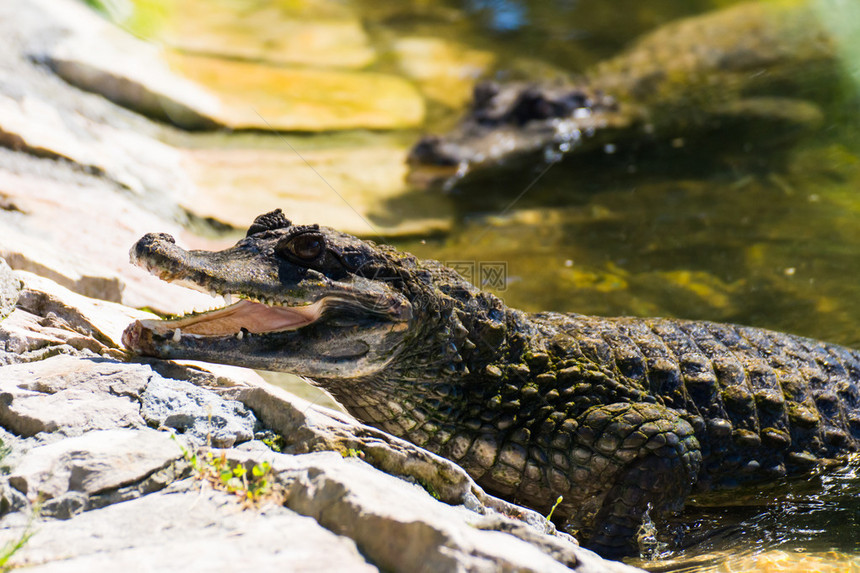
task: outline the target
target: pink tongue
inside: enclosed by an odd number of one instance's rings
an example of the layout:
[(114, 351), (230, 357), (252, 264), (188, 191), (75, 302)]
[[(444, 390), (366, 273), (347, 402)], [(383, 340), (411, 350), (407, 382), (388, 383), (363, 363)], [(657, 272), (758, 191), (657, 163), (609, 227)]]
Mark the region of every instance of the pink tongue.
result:
[(182, 333), (205, 335), (219, 335), (236, 334), (243, 328), (252, 333), (261, 333), (288, 329), (307, 324), (313, 321), (309, 313), (296, 309), (284, 307), (272, 307), (259, 303), (244, 300), (224, 309), (208, 313), (181, 321), (177, 321), (175, 325), (181, 328)]

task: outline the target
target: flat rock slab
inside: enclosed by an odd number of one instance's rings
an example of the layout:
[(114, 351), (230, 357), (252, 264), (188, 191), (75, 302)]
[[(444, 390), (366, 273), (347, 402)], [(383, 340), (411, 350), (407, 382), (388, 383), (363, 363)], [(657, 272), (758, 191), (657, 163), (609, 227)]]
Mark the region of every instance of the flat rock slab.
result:
[(403, 194), (406, 172), (406, 147), (394, 145), (333, 146), (303, 149), (301, 141), (292, 140), (296, 148), (277, 150), (207, 149), (187, 150), (185, 157), (189, 175), (196, 184), (187, 206), (202, 216), (210, 216), (240, 228), (247, 228), (257, 215), (281, 207), (292, 221), (304, 223), (317, 223), (362, 236), (386, 236), (447, 230), (450, 226), (450, 213), (440, 209), (435, 218), (423, 205), (399, 205), (398, 211), (392, 212), (385, 206), (387, 201), (394, 201)]
[(103, 183), (93, 180), (89, 184), (59, 181), (50, 175), (18, 174), (0, 169), (0, 197), (15, 204), (19, 212), (13, 217), (0, 209), (0, 254), (13, 269), (33, 272), (79, 294), (136, 307), (148, 307), (160, 312), (179, 314), (195, 310), (207, 310), (215, 305), (215, 301), (207, 295), (165, 283), (129, 263), (128, 250), (144, 233), (154, 231), (167, 232), (197, 248), (214, 248), (218, 244), (193, 238), (177, 224), (147, 211), (127, 197), (123, 196)]
[[(421, 126), (425, 112), (423, 98), (412, 84), (396, 76), (372, 72), (323, 69), (291, 68), (168, 52), (165, 57), (172, 70), (215, 95), (220, 103), (218, 112), (210, 117), (219, 124), (232, 129), (258, 129), (280, 131), (305, 131), (309, 132), (354, 129), (400, 129)], [(63, 70), (70, 74), (70, 61), (67, 57)], [(98, 85), (89, 88), (98, 92)], [(76, 58), (80, 59), (84, 56), (77, 53)]]
[[(369, 572), (378, 570), (364, 559), (350, 539), (332, 533), (314, 521), (281, 507), (269, 507), (261, 514), (256, 511), (243, 511), (230, 495), (209, 490), (200, 492), (200, 482), (186, 482), (163, 492), (78, 515), (70, 520), (37, 523), (36, 533), (14, 558), (13, 563), (30, 571), (43, 572), (188, 571), (342, 571)], [(7, 530), (6, 538), (19, 530)]]
[(122, 334), (127, 325), (133, 321), (157, 318), (153, 313), (133, 309), (123, 305), (81, 295), (63, 287), (50, 280), (25, 271), (18, 271), (16, 275), (24, 286), (18, 302), (18, 307), (45, 318), (51, 314), (66, 321), (69, 325), (95, 338), (105, 344), (114, 348), (122, 348)]
[(102, 3), (114, 21), (138, 35), (188, 52), (237, 59), (313, 67), (350, 68), (364, 68), (375, 60), (376, 54), (358, 16), (344, 3), (327, 0), (306, 4), (278, 3), (249, 10), (244, 2), (233, 0), (131, 0), (132, 10), (122, 10), (116, 3)]
[(69, 492), (78, 492), (88, 495), (101, 493), (140, 481), (182, 457), (182, 450), (177, 442), (167, 433), (145, 428), (136, 430), (122, 429), (92, 431), (82, 436), (66, 439), (47, 445), (34, 448), (25, 454), (9, 477), (9, 483), (31, 500), (57, 498)]
[(115, 102), (141, 113), (188, 128), (209, 128), (220, 126), (235, 129), (266, 129), (300, 131), (320, 131), (363, 128), (386, 129), (417, 127), (424, 120), (424, 102), (417, 89), (410, 83), (395, 76), (370, 72), (292, 68), (188, 54), (167, 50), (137, 39), (69, 0), (50, 0), (50, 14), (56, 15), (69, 34), (66, 38), (39, 55), (65, 80), (84, 89), (101, 94)]
[(121, 336), (124, 328), (133, 320), (153, 317), (151, 313), (136, 310), (120, 305), (79, 295), (46, 278), (24, 271), (16, 271), (15, 276), (25, 284), (19, 295), (16, 307), (9, 317), (0, 323), (0, 364), (11, 364), (38, 360), (61, 353), (92, 356), (98, 355), (116, 357), (122, 356)]
[(412, 78), (427, 97), (454, 109), (462, 109), (471, 98), (475, 81), (486, 74), (495, 61), (495, 56), (491, 52), (472, 49), (464, 45), (450, 40), (432, 37), (414, 36), (397, 39), (392, 45), (392, 52), (397, 59), (399, 68), (407, 77)]
[(42, 432), (57, 433), (68, 436), (80, 436), (86, 432), (119, 428), (145, 428), (146, 424), (140, 413), (140, 397), (146, 386), (156, 374), (146, 366), (121, 364), (117, 362), (75, 358), (70, 356), (61, 355), (30, 363), (5, 366), (0, 373), (0, 425), (20, 436), (34, 436)]

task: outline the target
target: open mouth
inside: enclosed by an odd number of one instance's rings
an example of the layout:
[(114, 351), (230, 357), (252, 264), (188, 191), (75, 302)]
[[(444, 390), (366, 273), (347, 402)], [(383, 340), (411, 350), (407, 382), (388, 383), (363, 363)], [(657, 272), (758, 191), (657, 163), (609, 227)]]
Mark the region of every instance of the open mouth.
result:
[(125, 332), (124, 341), (128, 347), (135, 347), (143, 331), (147, 330), (178, 343), (183, 336), (204, 337), (234, 337), (240, 340), (245, 336), (251, 334), (265, 334), (296, 330), (313, 323), (323, 315), (324, 299), (311, 304), (300, 306), (281, 306), (244, 299), (231, 304), (231, 298), (228, 294), (226, 307), (170, 320), (157, 319), (137, 321)]
[(147, 321), (146, 326), (160, 331), (173, 330), (175, 339), (183, 334), (205, 336), (224, 336), (235, 335), (240, 337), (245, 333), (258, 334), (294, 330), (313, 323), (321, 316), (323, 300), (309, 305), (291, 307), (270, 305), (250, 300), (241, 300), (223, 308), (174, 320), (160, 321)]

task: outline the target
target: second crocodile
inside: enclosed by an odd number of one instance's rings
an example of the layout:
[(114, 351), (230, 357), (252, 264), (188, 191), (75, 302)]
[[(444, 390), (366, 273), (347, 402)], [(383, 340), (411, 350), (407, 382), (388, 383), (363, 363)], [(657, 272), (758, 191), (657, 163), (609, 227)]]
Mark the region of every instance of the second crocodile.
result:
[(357, 418), (459, 463), (484, 489), (547, 513), (560, 495), (564, 498), (553, 515), (579, 531), (587, 546), (613, 558), (638, 552), (634, 538), (648, 508), (657, 516), (681, 509), (689, 493), (806, 472), (830, 460), (843, 458), (860, 448), (860, 351), (761, 329), (723, 324), (665, 319), (607, 318), (555, 313), (530, 314), (506, 307), (496, 296), (479, 290), (446, 266), (316, 225), (293, 225), (277, 210), (257, 218), (244, 239), (223, 252), (185, 251), (166, 234), (147, 234), (132, 248), (132, 260), (160, 278), (239, 300), (222, 309), (177, 319), (134, 322), (122, 339), (134, 352), (169, 359), (194, 359), (302, 374), (331, 392)]
[(668, 139), (704, 130), (756, 120), (774, 125), (805, 126), (820, 124), (823, 112), (814, 102), (831, 99), (841, 76), (835, 40), (821, 22), (812, 0), (779, 0), (744, 4), (667, 24), (635, 42), (627, 51), (588, 70), (579, 81), (487, 83), (476, 86), (471, 110), (456, 128), (447, 134), (425, 136), (411, 151), (412, 180), (419, 182), (456, 179), (465, 175), (542, 154), (551, 162), (565, 154), (654, 137)]

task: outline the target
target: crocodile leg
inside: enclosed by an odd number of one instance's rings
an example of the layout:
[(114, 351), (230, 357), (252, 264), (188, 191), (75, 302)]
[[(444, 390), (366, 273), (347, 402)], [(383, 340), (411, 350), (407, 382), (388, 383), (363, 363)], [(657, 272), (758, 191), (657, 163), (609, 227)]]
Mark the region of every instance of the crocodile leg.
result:
[(645, 403), (618, 403), (591, 408), (582, 415), (577, 440), (579, 444), (624, 465), (609, 483), (601, 506), (594, 518), (592, 531), (585, 546), (606, 557), (618, 557), (638, 554), (635, 538), (646, 511), (650, 508), (658, 515), (680, 510), (696, 479), (702, 460), (699, 443), (694, 434), (693, 427), (674, 410), (657, 404)]

